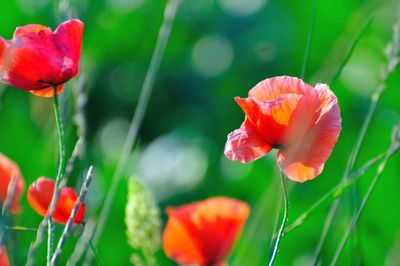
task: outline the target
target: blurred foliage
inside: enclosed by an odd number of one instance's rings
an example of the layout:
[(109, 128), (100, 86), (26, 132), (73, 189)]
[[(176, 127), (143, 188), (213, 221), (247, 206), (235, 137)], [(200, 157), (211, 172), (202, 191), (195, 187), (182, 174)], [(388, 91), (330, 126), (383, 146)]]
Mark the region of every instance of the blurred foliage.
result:
[[(229, 259), (230, 265), (264, 265), (269, 253), (277, 206), (280, 200), (277, 166), (273, 154), (248, 165), (228, 161), (223, 154), (226, 135), (243, 121), (243, 113), (233, 100), (233, 96), (245, 96), (250, 88), (262, 79), (278, 75), (300, 76), (313, 1), (269, 0), (204, 0), (200, 1), (184, 0), (177, 16), (140, 134), (139, 144), (132, 153), (129, 171), (126, 176), (137, 175), (150, 187), (162, 208), (216, 195), (226, 195), (246, 200), (252, 207), (252, 213), (241, 239)], [(88, 217), (98, 213), (112, 176), (155, 44), (166, 1), (152, 0), (0, 0), (0, 36), (10, 39), (16, 26), (32, 23), (48, 25), (54, 29), (60, 21), (73, 16), (85, 21), (84, 42), (81, 71), (84, 75), (83, 92), (88, 94), (85, 115), (88, 129), (86, 151), (81, 157), (69, 182), (79, 187), (83, 171), (89, 163), (95, 165), (95, 178), (87, 199)], [(392, 25), (400, 16), (399, 1), (336, 0), (319, 2), (305, 79), (313, 85), (317, 82), (328, 82), (338, 97), (343, 119), (341, 136), (320, 177), (304, 184), (290, 183), (290, 223), (339, 182), (370, 102), (370, 97), (379, 81), (381, 68), (385, 63), (384, 49), (391, 38)], [(42, 99), (12, 88), (1, 88), (0, 111), (0, 151), (18, 163), (28, 185), (39, 176), (54, 177), (56, 170), (56, 138), (51, 99)], [(400, 179), (400, 155), (396, 154), (390, 160), (368, 204), (357, 228), (357, 239), (350, 238), (339, 265), (393, 265), (399, 252), (400, 216), (398, 210)], [(380, 101), (357, 161), (355, 168), (388, 148), (392, 127), (400, 119), (400, 73), (398, 69), (387, 79), (387, 88)], [(97, 252), (102, 265), (127, 265), (132, 252), (125, 234), (124, 212), (127, 199), (127, 182), (119, 188), (111, 214)], [(311, 265), (313, 251), (318, 242), (328, 206), (324, 206), (311, 216), (303, 225), (284, 237), (276, 265)], [(73, 89), (80, 84), (76, 79), (67, 84), (61, 99), (69, 154), (77, 138)], [(29, 244), (36, 234), (28, 231), (13, 231), (8, 239), (14, 265), (24, 265)], [(330, 235), (322, 257), (323, 266), (329, 262), (350, 216), (350, 205), (346, 203), (335, 220), (334, 234)], [(25, 196), (22, 200), (23, 212), (14, 218), (13, 224), (35, 228), (42, 219), (28, 206)], [(374, 172), (373, 168), (359, 181), (358, 194), (363, 195)], [(70, 237), (60, 259), (65, 263), (78, 238)], [(160, 252), (158, 256), (159, 265), (175, 265)], [(45, 249), (43, 244), (38, 263), (45, 260)], [(61, 233), (62, 227), (57, 226), (57, 234)]]

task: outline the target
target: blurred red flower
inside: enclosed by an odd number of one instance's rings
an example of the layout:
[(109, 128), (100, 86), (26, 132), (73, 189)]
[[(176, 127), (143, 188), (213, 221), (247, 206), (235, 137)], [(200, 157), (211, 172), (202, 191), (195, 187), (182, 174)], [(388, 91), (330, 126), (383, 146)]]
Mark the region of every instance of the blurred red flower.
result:
[[(27, 195), (28, 201), (32, 208), (41, 216), (45, 216), (50, 205), (53, 195), (55, 186), (55, 182), (49, 178), (39, 177), (37, 181), (33, 183), (29, 186)], [(62, 187), (59, 198), (55, 209), (52, 217), (54, 221), (62, 224), (66, 224), (74, 207), (78, 197), (74, 190), (72, 188)], [(82, 223), (84, 219), (85, 210), (85, 206), (82, 202), (80, 206), (79, 206), (77, 214), (73, 222), (75, 224)]]
[(250, 90), (247, 98), (234, 97), (236, 101), (245, 113), (245, 119), (240, 128), (230, 133), (225, 148), (225, 155), (230, 159), (247, 163), (262, 157), (274, 148), (279, 149), (277, 156), (278, 163), (282, 171), (291, 179), (298, 182), (303, 182), (314, 178), (322, 172), (325, 162), (330, 155), (341, 131), (341, 118), (337, 98), (326, 84), (317, 84), (315, 88), (294, 77), (282, 76), (263, 80)]
[(207, 198), (207, 200), (186, 205), (176, 208), (167, 208), (168, 219), (169, 218), (163, 234), (163, 245), (166, 255), (181, 264), (194, 264), (212, 266), (217, 266), (225, 265), (223, 261), (229, 254), (248, 217), (250, 210), (249, 206), (245, 203), (238, 200), (222, 197)]
[(7, 266), (11, 265), (9, 264), (9, 260), (6, 249), (4, 246), (0, 246), (0, 266)]
[(78, 67), (82, 42), (83, 27), (83, 23), (76, 19), (72, 19), (60, 24), (53, 33), (50, 28), (41, 25), (33, 24), (19, 27), (15, 30), (12, 41), (5, 40), (0, 37), (0, 82), (7, 84), (20, 89), (29, 91), (37, 96), (49, 97), (53, 96), (54, 92), (53, 86), (57, 86), (58, 93), (61, 93), (64, 83), (78, 74)]
[(17, 165), (7, 157), (0, 153), (0, 203), (3, 204), (7, 198), (9, 184), (10, 184), (14, 175), (16, 179), (17, 177), (17, 182), (14, 193), (10, 208), (11, 213), (15, 214), (19, 212), (20, 208), (18, 205), (18, 201), (23, 190), (24, 186), (24, 181), (19, 169)]

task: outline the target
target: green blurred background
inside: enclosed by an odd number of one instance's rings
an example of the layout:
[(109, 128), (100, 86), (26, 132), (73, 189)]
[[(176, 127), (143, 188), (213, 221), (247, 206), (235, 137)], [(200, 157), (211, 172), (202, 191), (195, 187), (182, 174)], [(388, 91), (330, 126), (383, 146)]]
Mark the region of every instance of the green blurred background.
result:
[[(255, 162), (245, 165), (227, 160), (223, 154), (227, 133), (239, 127), (244, 118), (241, 110), (233, 100), (234, 96), (246, 96), (249, 89), (262, 79), (279, 75), (300, 76), (311, 17), (313, 1), (273, 0), (183, 0), (176, 18), (139, 136), (138, 142), (130, 157), (129, 169), (121, 184), (97, 252), (101, 265), (128, 265), (132, 248), (128, 245), (125, 234), (124, 211), (127, 194), (126, 180), (132, 176), (139, 178), (150, 188), (159, 204), (165, 222), (164, 208), (207, 198), (216, 195), (224, 195), (242, 199), (251, 205), (252, 212), (242, 236), (228, 260), (230, 266), (265, 265), (269, 254), (277, 207), (280, 201), (278, 168), (273, 153)], [(86, 134), (85, 154), (81, 157), (69, 181), (69, 186), (78, 186), (89, 164), (95, 165), (95, 178), (87, 199), (87, 217), (98, 215), (111, 180), (155, 45), (166, 1), (160, 0), (6, 0), (0, 2), (0, 36), (10, 40), (16, 26), (34, 23), (55, 27), (66, 18), (77, 17), (85, 22), (82, 56), (81, 76), (67, 84), (61, 99), (69, 155), (79, 134)], [(399, 1), (319, 0), (305, 80), (314, 86), (316, 82), (329, 83), (339, 100), (343, 121), (341, 136), (322, 174), (315, 180), (301, 184), (288, 181), (290, 189), (289, 224), (339, 182), (370, 102), (371, 95), (378, 84), (382, 67), (386, 64), (384, 49), (391, 38), (393, 22), (400, 18)], [(39, 98), (17, 89), (2, 87), (0, 102), (0, 151), (18, 163), (28, 185), (40, 176), (54, 177), (57, 163), (56, 138), (51, 99)], [(390, 159), (357, 227), (358, 243), (350, 239), (340, 261), (340, 265), (400, 265), (400, 154)], [(400, 75), (398, 70), (390, 76), (365, 140), (355, 169), (389, 147), (392, 128), (400, 119)], [(284, 236), (276, 265), (312, 265), (314, 250), (318, 242), (329, 204), (325, 204), (300, 227)], [(349, 219), (349, 203), (341, 209), (323, 252), (322, 266), (330, 261)], [(12, 240), (11, 250), (15, 265), (24, 265), (29, 244), (35, 237), (35, 232), (17, 231), (8, 233)], [(12, 224), (36, 228), (41, 219), (29, 206), (25, 196), (21, 200), (23, 212), (12, 219)], [(78, 238), (69, 237), (59, 265), (65, 264)], [(375, 172), (375, 167), (361, 178), (358, 192), (363, 195)], [(159, 265), (176, 265), (160, 251), (158, 255)], [(41, 247), (38, 258), (38, 266), (45, 262), (45, 245)], [(356, 45), (347, 59), (352, 46), (357, 39)], [(57, 226), (58, 234), (63, 227)]]

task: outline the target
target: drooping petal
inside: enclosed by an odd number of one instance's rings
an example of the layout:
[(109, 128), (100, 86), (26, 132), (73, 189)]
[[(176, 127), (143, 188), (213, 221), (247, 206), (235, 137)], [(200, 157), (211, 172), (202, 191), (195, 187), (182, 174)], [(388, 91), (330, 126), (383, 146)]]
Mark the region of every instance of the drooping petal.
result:
[(249, 91), (249, 96), (253, 97), (258, 100), (266, 102), (271, 101), (276, 99), (280, 96), (284, 94), (295, 94), (304, 95), (308, 91), (313, 88), (300, 79), (295, 77), (285, 76), (275, 77), (266, 79), (260, 82), (254, 87)]
[[(55, 185), (54, 181), (50, 179), (41, 177), (29, 187), (27, 197), (28, 201), (31, 206), (39, 215), (44, 216), (46, 215), (52, 199), (54, 191)], [(52, 217), (54, 221), (64, 224), (67, 222), (77, 200), (77, 195), (73, 189), (63, 187), (65, 188), (61, 188), (60, 195), (55, 209)], [(77, 214), (74, 220), (74, 223), (82, 223), (84, 218), (85, 208), (84, 204), (80, 204)]]
[(8, 193), (8, 189), (13, 177), (17, 178), (17, 182), (14, 193), (12, 201), (10, 208), (11, 213), (15, 214), (19, 212), (20, 208), (18, 202), (24, 188), (24, 181), (19, 169), (17, 165), (7, 157), (0, 153), (0, 204), (4, 203), (7, 197)]
[[(32, 90), (29, 92), (37, 96), (49, 98), (47, 97), (53, 97), (54, 95), (54, 91), (53, 87), (50, 87), (39, 90)], [(64, 84), (60, 84), (62, 85), (57, 86), (57, 95), (63, 92)]]
[(5, 247), (4, 246), (0, 246), (0, 266), (8, 266), (10, 265), (8, 255)]
[(320, 96), (320, 100), (318, 109), (319, 116), (314, 126), (301, 138), (295, 143), (285, 149), (280, 150), (277, 155), (278, 162), (281, 168), (290, 179), (300, 182), (303, 182), (314, 178), (322, 172), (324, 164), (330, 155), (341, 131), (341, 119), (339, 107), (336, 98), (326, 85), (320, 84), (316, 88)]
[(239, 161), (243, 163), (247, 163), (255, 160), (267, 154), (272, 148), (269, 144), (258, 135), (251, 124), (246, 120), (241, 126), (240, 128), (232, 132), (228, 135), (224, 153), (228, 159), (233, 160)]
[(181, 264), (218, 265), (224, 260), (231, 250), (236, 239), (240, 233), (249, 214), (249, 208), (246, 203), (236, 200), (223, 197), (215, 197), (204, 201), (186, 205), (173, 209), (168, 210), (169, 219), (164, 234), (163, 239), (164, 249), (167, 255)]

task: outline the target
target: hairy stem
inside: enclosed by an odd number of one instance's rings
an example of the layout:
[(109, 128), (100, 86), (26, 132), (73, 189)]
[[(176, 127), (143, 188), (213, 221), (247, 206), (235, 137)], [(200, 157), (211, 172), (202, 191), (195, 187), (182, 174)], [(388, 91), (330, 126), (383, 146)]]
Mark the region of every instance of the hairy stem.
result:
[(279, 248), (279, 246), (283, 237), (287, 220), (288, 214), (288, 204), (289, 206), (288, 200), (287, 189), (285, 183), (285, 179), (284, 181), (285, 176), (280, 171), (281, 184), (284, 203), (283, 206), (284, 207), (283, 212), (283, 216), (280, 228), (279, 227), (278, 235), (276, 239), (275, 244), (272, 251), (272, 254), (268, 263), (268, 266), (272, 266), (274, 264)]
[(55, 85), (54, 87), (53, 106), (58, 135), (58, 145), (59, 159), (57, 172), (55, 182), (55, 187), (52, 199), (50, 206), (46, 215), (39, 226), (36, 239), (31, 245), (29, 250), (28, 257), (27, 265), (33, 265), (34, 255), (36, 250), (40, 245), (43, 239), (44, 233), (45, 228), (47, 227), (48, 234), (47, 251), (47, 265), (50, 265), (52, 254), (52, 245), (54, 232), (54, 228), (52, 218), (53, 213), (55, 209), (60, 193), (60, 185), (64, 175), (65, 171), (66, 163), (65, 140), (64, 132), (62, 123), (61, 119), (60, 110), (57, 92), (57, 88)]

